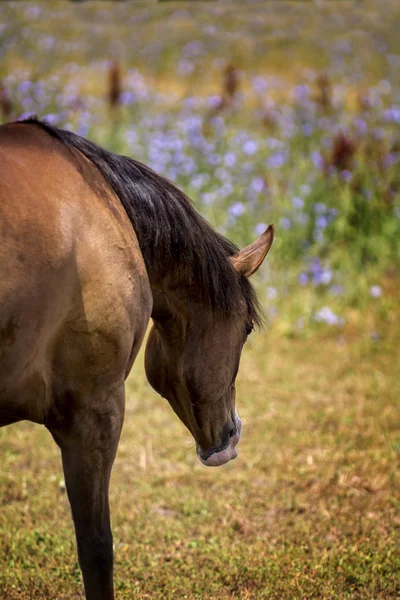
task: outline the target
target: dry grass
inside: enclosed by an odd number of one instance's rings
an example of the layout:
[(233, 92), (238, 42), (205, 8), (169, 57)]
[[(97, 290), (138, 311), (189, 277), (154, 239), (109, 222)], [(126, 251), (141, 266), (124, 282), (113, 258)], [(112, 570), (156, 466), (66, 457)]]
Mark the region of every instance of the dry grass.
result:
[[(126, 421), (113, 476), (111, 495), (116, 561), (117, 598), (159, 599), (356, 598), (398, 598), (400, 566), (397, 546), (400, 536), (398, 463), (400, 455), (399, 390), (399, 332), (391, 330), (378, 343), (370, 340), (367, 332), (288, 339), (273, 331), (256, 334), (243, 358), (238, 389), (238, 406), (245, 425), (238, 461), (214, 471), (200, 466), (186, 432), (165, 402), (152, 392), (145, 380), (140, 357), (129, 381)], [(0, 448), (4, 458), (0, 479), (0, 553), (4, 567), (0, 575), (0, 587), (4, 599), (61, 599), (82, 598), (80, 575), (76, 562), (69, 511), (62, 481), (58, 452), (44, 429), (30, 424), (19, 424), (0, 431)]]

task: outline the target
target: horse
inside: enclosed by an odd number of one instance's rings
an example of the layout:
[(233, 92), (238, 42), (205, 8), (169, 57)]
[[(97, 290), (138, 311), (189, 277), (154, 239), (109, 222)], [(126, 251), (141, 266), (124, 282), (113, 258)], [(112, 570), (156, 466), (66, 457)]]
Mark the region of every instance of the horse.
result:
[(124, 385), (151, 321), (145, 352), (145, 370), (150, 385), (167, 401), (194, 438), (199, 459), (205, 466), (219, 466), (235, 458), (242, 427), (235, 406), (235, 383), (241, 352), (248, 335), (262, 320), (260, 308), (249, 278), (260, 266), (273, 243), (274, 229), (271, 224), (259, 238), (241, 250), (218, 233), (197, 213), (188, 197), (170, 182), (136, 160), (111, 153), (87, 139), (34, 118), (0, 126), (0, 426), (26, 420), (45, 425), (60, 449), (66, 486), (75, 529), (78, 555), (87, 600), (113, 600), (113, 552), (108, 493), (110, 476), (124, 418)]

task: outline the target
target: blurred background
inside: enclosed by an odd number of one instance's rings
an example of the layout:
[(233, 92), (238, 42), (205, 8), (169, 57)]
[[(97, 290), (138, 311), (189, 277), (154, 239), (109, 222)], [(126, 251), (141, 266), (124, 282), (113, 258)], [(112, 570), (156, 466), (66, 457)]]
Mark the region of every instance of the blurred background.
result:
[[(266, 315), (267, 331), (256, 333), (243, 358), (237, 399), (246, 423), (238, 462), (211, 474), (200, 467), (181, 424), (145, 382), (140, 358), (129, 383), (127, 421), (113, 481), (118, 590), (121, 598), (398, 598), (399, 557), (395, 550), (399, 541), (400, 373), (399, 281), (400, 247), (400, 4), (392, 1), (226, 1), (158, 2), (1, 2), (0, 7), (0, 110), (3, 122), (34, 114), (89, 138), (112, 151), (139, 159), (183, 189), (213, 226), (240, 246), (249, 243), (273, 221), (277, 239), (255, 283)], [(6, 455), (5, 474), (0, 473), (0, 492), (6, 499), (1, 532), (8, 569), (0, 575), (0, 586), (7, 598), (78, 598), (80, 587), (57, 452), (41, 430), (28, 424), (0, 431), (0, 447)], [(26, 441), (38, 454), (45, 471), (27, 470)], [(160, 446), (160, 430), (167, 436)]]

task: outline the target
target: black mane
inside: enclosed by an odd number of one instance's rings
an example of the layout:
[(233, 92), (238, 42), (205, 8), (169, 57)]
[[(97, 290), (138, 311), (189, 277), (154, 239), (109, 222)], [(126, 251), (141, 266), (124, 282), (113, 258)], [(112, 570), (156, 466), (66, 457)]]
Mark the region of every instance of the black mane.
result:
[(94, 164), (121, 201), (135, 230), (148, 272), (162, 275), (171, 263), (179, 271), (179, 275), (196, 298), (207, 303), (216, 313), (237, 314), (242, 312), (243, 300), (246, 302), (250, 318), (259, 325), (261, 321), (259, 306), (253, 289), (247, 278), (238, 276), (227, 258), (237, 252), (237, 246), (213, 230), (209, 224), (196, 212), (187, 196), (169, 181), (138, 161), (109, 152), (92, 142), (72, 132), (58, 128), (34, 118), (29, 118), (19, 123), (32, 124), (40, 127), (67, 147), (77, 149)]

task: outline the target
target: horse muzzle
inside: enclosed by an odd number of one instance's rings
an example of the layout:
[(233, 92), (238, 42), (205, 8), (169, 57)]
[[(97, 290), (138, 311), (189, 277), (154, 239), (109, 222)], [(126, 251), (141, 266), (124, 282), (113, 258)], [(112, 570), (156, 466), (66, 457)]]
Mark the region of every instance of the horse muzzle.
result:
[(242, 423), (236, 412), (235, 417), (235, 430), (232, 435), (229, 436), (228, 442), (219, 448), (213, 448), (204, 451), (198, 445), (197, 449), (197, 453), (200, 460), (205, 466), (216, 467), (220, 466), (236, 458), (237, 456), (237, 452), (236, 447), (239, 442), (242, 428)]

